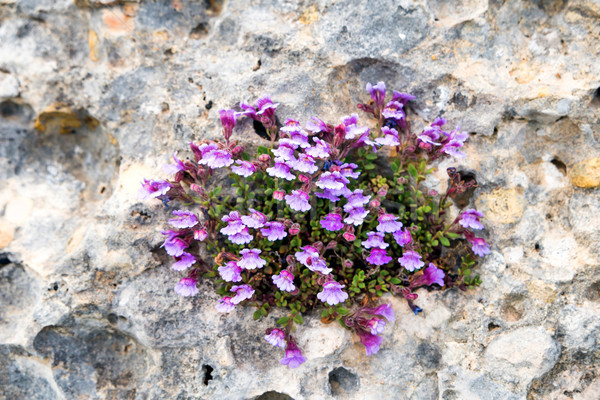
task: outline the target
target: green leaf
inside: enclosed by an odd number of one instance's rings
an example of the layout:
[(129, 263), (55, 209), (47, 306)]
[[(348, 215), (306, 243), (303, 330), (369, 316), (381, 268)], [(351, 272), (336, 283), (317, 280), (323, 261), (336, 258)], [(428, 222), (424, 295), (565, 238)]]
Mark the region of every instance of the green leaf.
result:
[(325, 318), (329, 316), (329, 310), (327, 309), (323, 309), (325, 310), (322, 310), (321, 314), (321, 318)]
[(458, 238), (459, 236), (458, 234), (451, 232), (447, 232), (445, 235), (449, 238), (454, 239)]
[(377, 154), (373, 153), (368, 153), (370, 154), (367, 154), (365, 158), (370, 161), (372, 161), (376, 159), (377, 159)]
[(303, 324), (303, 319), (301, 314), (296, 314), (293, 319), (294, 322), (298, 324)]
[(445, 237), (440, 237), (440, 241), (443, 246), (448, 247), (450, 246), (450, 241)]
[(287, 324), (289, 321), (289, 317), (284, 317), (280, 318), (275, 322), (279, 325), (287, 325)]
[(345, 309), (347, 308), (342, 307), (338, 307), (337, 312), (341, 315), (345, 315), (349, 313), (349, 310)]
[(253, 319), (255, 320), (259, 320), (261, 317), (261, 310), (256, 310), (253, 315)]
[(257, 151), (259, 155), (263, 154), (267, 154), (269, 153), (269, 149), (267, 147), (263, 146), (259, 146), (257, 150)]
[(399, 170), (400, 164), (399, 160), (398, 159), (394, 159), (390, 165), (393, 172), (397, 172)]
[(399, 279), (395, 277), (394, 277), (390, 279), (390, 283), (395, 284), (393, 285), (397, 285), (401, 284), (402, 281)]
[(213, 191), (213, 194), (216, 196), (220, 195), (221, 191), (222, 191), (222, 187), (218, 186), (220, 187), (216, 187)]
[(409, 164), (408, 167), (408, 172), (413, 178), (417, 178), (418, 174), (418, 172), (417, 170), (413, 164)]
[(375, 164), (371, 163), (369, 163), (365, 165), (364, 169), (367, 170), (371, 170), (376, 168)]

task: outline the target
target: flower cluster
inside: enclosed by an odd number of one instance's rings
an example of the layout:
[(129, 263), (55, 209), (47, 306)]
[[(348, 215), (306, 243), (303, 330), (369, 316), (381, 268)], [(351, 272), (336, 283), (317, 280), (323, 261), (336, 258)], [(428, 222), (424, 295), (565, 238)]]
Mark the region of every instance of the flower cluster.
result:
[[(319, 308), (323, 322), (338, 321), (342, 326), (355, 332), (369, 355), (378, 353), (385, 326), (396, 319), (390, 304), (376, 304), (385, 293), (401, 296), (416, 315), (423, 310), (415, 304), (419, 287), (442, 289), (452, 287), (466, 288), (479, 284), (479, 278), (471, 273), (476, 257), (484, 257), (490, 250), (489, 245), (473, 231), (483, 230), (481, 212), (474, 209), (459, 210), (457, 218), (447, 221), (453, 198), (476, 185), (473, 180), (466, 180), (453, 168), (448, 169), (449, 183), (445, 193), (440, 194), (422, 187), (425, 176), (434, 170), (427, 165), (442, 157), (466, 157), (462, 149), (468, 135), (458, 130), (445, 131), (446, 120), (439, 118), (419, 133), (411, 133), (407, 119), (406, 103), (415, 100), (415, 96), (395, 91), (387, 103), (385, 83), (366, 86), (372, 100), (357, 107), (373, 119), (361, 123), (356, 113), (341, 118), (335, 125), (314, 117), (303, 126), (298, 120), (288, 119), (281, 125), (276, 115), (278, 105), (267, 96), (258, 99), (254, 105), (240, 103), (241, 110), (220, 110), (224, 141), (190, 142), (191, 157), (183, 161), (173, 154), (173, 163), (164, 166), (164, 171), (174, 177), (170, 180), (143, 180), (139, 198), (144, 200), (156, 198), (166, 204), (187, 204), (188, 209), (173, 209), (163, 246), (173, 260), (172, 269), (186, 273), (174, 289), (181, 296), (195, 296), (199, 279), (205, 277), (216, 281), (220, 298), (215, 305), (217, 312), (230, 313), (243, 305), (256, 307), (255, 319), (266, 317), (274, 307), (288, 310), (289, 315), (281, 318), (266, 332), (265, 341), (286, 351), (280, 363), (296, 368), (306, 360), (293, 335), (297, 325), (302, 324), (302, 315)], [(270, 138), (270, 148), (260, 146), (252, 156), (231, 136), (240, 118), (251, 118)], [(214, 256), (214, 263), (199, 256), (201, 248)]]

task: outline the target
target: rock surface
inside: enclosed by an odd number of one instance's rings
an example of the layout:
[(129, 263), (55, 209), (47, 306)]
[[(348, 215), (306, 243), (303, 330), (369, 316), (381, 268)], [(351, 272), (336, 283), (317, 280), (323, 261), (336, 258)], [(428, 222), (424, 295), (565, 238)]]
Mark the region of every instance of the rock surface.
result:
[[(595, 399), (600, 391), (600, 242), (598, 170), (600, 143), (600, 5), (597, 0), (342, 1), (230, 0), (154, 0), (122, 1), (86, 0), (0, 0), (0, 375), (1, 396), (10, 399), (296, 399)], [(295, 371), (279, 366), (280, 354), (260, 338), (278, 315), (254, 323), (250, 311), (237, 310), (227, 318), (213, 312), (217, 297), (207, 281), (194, 299), (183, 299), (172, 291), (179, 275), (167, 268), (168, 259), (159, 247), (167, 215), (160, 203), (140, 203), (135, 196), (143, 177), (162, 176), (160, 165), (190, 140), (219, 137), (218, 110), (270, 93), (281, 104), (280, 118), (297, 117), (304, 123), (314, 114), (332, 122), (353, 111), (356, 103), (366, 99), (365, 84), (382, 80), (391, 87), (417, 95), (410, 112), (415, 130), (439, 115), (470, 133), (466, 159), (439, 164), (439, 172), (452, 165), (475, 175), (479, 185), (470, 202), (486, 212), (485, 226), (493, 249), (480, 268), (482, 287), (472, 291), (419, 292), (418, 304), (426, 311), (416, 318), (403, 302), (392, 299), (398, 321), (387, 328), (380, 353), (367, 358), (358, 340), (338, 326), (321, 326), (318, 316), (307, 317), (299, 339), (311, 357)], [(248, 123), (235, 133), (246, 143), (261, 143)], [(37, 120), (48, 128), (42, 132), (33, 128)]]

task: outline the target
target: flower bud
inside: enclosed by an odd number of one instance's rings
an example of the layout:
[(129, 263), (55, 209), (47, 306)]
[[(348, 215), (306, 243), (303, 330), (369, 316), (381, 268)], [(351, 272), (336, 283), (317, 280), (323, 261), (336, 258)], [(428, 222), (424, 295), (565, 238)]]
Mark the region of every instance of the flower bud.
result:
[(336, 248), (338, 243), (336, 243), (338, 242), (333, 240), (329, 242), (326, 247), (326, 250), (330, 249), (334, 249)]
[(280, 201), (284, 199), (285, 193), (286, 192), (280, 191), (274, 191), (273, 194), (273, 198)]
[(289, 229), (290, 236), (291, 235), (297, 235), (300, 231), (300, 225), (297, 223), (293, 223)]
[(377, 199), (373, 199), (375, 200), (370, 201), (370, 203), (369, 203), (372, 208), (376, 208), (380, 207), (381, 204), (379, 200)]
[(194, 239), (199, 241), (203, 241), (207, 238), (208, 234), (206, 230), (204, 229), (199, 229), (194, 231)]
[(343, 235), (344, 239), (350, 242), (353, 242), (356, 238), (356, 236), (351, 232), (345, 232)]
[(244, 151), (244, 147), (242, 146), (235, 146), (232, 151), (232, 155), (235, 157), (238, 157)]
[(438, 195), (439, 193), (435, 190), (431, 189), (433, 190), (430, 190), (429, 195), (430, 193), (430, 196), (434, 197)]
[(261, 154), (258, 158), (259, 161), (264, 162), (269, 162), (271, 158), (268, 154)]
[(385, 197), (387, 194), (387, 188), (383, 188), (379, 189), (379, 190), (377, 194), (381, 197)]
[(310, 182), (310, 178), (308, 176), (304, 175), (300, 174), (302, 175), (299, 175), (299, 180), (304, 183), (306, 183)]
[(349, 268), (351, 268), (353, 265), (353, 261), (349, 260), (351, 259), (347, 259), (345, 260), (344, 261), (344, 267)]
[(403, 177), (399, 177), (397, 180), (397, 182), (399, 185), (403, 185), (403, 184), (407, 183), (408, 180), (407, 179)]

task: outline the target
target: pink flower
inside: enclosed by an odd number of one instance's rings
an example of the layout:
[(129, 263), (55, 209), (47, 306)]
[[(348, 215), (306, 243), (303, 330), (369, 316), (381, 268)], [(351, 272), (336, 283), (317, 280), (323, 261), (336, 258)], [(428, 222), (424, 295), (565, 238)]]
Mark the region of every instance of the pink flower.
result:
[(384, 242), (384, 238), (385, 234), (384, 233), (376, 232), (368, 232), (367, 234), (368, 238), (367, 240), (362, 242), (363, 248), (364, 246), (367, 250), (368, 249), (375, 247), (381, 249), (385, 249), (390, 245)]
[(489, 246), (483, 238), (476, 238), (478, 237), (471, 238), (467, 237), (467, 238), (472, 245), (472, 249), (475, 254), (481, 257), (483, 257), (488, 254), (490, 253), (490, 248)]
[(163, 165), (163, 171), (168, 174), (175, 174), (180, 171), (185, 171), (185, 166), (183, 162), (177, 158), (177, 152), (174, 152), (173, 157), (175, 164), (167, 164)]
[(181, 256), (179, 258), (172, 266), (173, 269), (177, 271), (181, 271), (186, 269), (190, 267), (196, 262), (196, 258), (193, 255), (186, 252), (183, 252)]
[(329, 231), (337, 231), (341, 230), (344, 226), (345, 225), (341, 222), (342, 220), (342, 216), (338, 214), (331, 213), (326, 215), (324, 219), (320, 221), (321, 226), (325, 229)]
[(241, 219), (241, 214), (237, 211), (232, 211), (227, 215), (222, 217), (222, 221), (229, 224), (225, 227), (221, 228), (220, 232), (225, 235), (231, 236), (243, 231), (245, 227)]
[(243, 285), (235, 285), (231, 288), (231, 292), (235, 292), (237, 294), (230, 300), (234, 304), (238, 304), (243, 301), (251, 298), (255, 292), (255, 290), (250, 287), (251, 286), (245, 284)]
[(330, 305), (333, 305), (344, 302), (348, 297), (348, 294), (340, 290), (346, 286), (342, 285), (337, 282), (333, 281), (327, 281), (323, 286), (323, 291), (317, 294), (317, 298), (322, 301)]
[(253, 240), (253, 236), (249, 234), (248, 228), (244, 227), (241, 231), (235, 234), (228, 237), (228, 238), (232, 243), (240, 245), (246, 244), (252, 241)]
[(350, 241), (348, 242), (352, 242), (357, 239), (356, 238), (355, 234), (352, 232), (351, 232), (347, 231), (349, 232), (344, 232), (343, 236), (345, 240)]
[(288, 162), (291, 167), (292, 168), (298, 171), (311, 174), (315, 173), (319, 169), (316, 165), (313, 157), (309, 155), (301, 153), (298, 157), (298, 159), (291, 160)]
[(285, 339), (285, 333), (283, 330), (276, 328), (272, 328), (264, 337), (267, 342), (274, 346), (282, 348), (285, 348), (286, 344)]
[(293, 282), (294, 277), (293, 274), (286, 270), (282, 270), (279, 275), (273, 275), (272, 278), (273, 281), (280, 290), (290, 292), (294, 291), (296, 288)]
[(400, 221), (396, 221), (398, 218), (392, 214), (383, 214), (378, 217), (379, 224), (376, 229), (380, 232), (393, 233), (401, 229), (403, 225)]
[(236, 174), (244, 177), (248, 177), (252, 175), (256, 170), (256, 168), (251, 162), (239, 160), (234, 161), (238, 165), (231, 167), (232, 172)]
[(261, 234), (267, 238), (270, 241), (280, 240), (287, 236), (287, 232), (285, 231), (285, 227), (283, 223), (276, 221), (272, 221), (266, 223), (264, 228), (261, 229)]
[(393, 233), (394, 238), (398, 244), (399, 245), (403, 247), (404, 246), (412, 241), (412, 237), (410, 232), (411, 231), (406, 228), (402, 229), (404, 230), (399, 230)]
[(315, 158), (321, 158), (325, 159), (329, 157), (330, 153), (330, 147), (328, 143), (316, 137), (312, 137), (315, 143), (315, 146), (304, 149), (305, 153)]
[(175, 292), (184, 297), (193, 296), (197, 294), (198, 290), (196, 286), (197, 281), (193, 278), (187, 277), (181, 279), (179, 283), (174, 288)]
[(160, 198), (164, 196), (172, 187), (170, 183), (164, 180), (150, 180), (144, 179), (141, 183), (142, 187), (138, 193), (138, 198), (141, 200), (146, 200), (150, 198)]
[(289, 340), (287, 346), (285, 353), (285, 357), (280, 360), (281, 365), (288, 365), (291, 369), (296, 368), (306, 361), (306, 358), (303, 356), (301, 351), (295, 344), (292, 340)]
[(230, 109), (228, 110), (219, 110), (220, 117), (224, 130), (224, 137), (228, 142), (232, 132), (232, 131), (236, 124), (236, 119), (239, 114), (235, 112), (235, 110)]
[(273, 193), (273, 197), (274, 199), (279, 201), (283, 200), (286, 194), (282, 191), (274, 191)]
[(233, 261), (229, 261), (226, 265), (218, 267), (218, 271), (220, 275), (225, 281), (230, 282), (238, 282), (242, 280), (241, 273), (241, 268), (237, 263)]
[(203, 241), (207, 238), (208, 234), (206, 230), (207, 229), (202, 228), (201, 229), (195, 230), (194, 233), (194, 239), (199, 241)]
[(267, 217), (262, 213), (252, 208), (249, 207), (250, 215), (246, 216), (241, 216), (241, 222), (249, 228), (254, 228), (254, 229), (263, 227), (267, 220)]
[(273, 167), (267, 168), (266, 171), (270, 176), (276, 177), (288, 180), (293, 180), (297, 177), (290, 172), (290, 166), (282, 159), (275, 159), (275, 163)]
[(291, 209), (295, 211), (305, 212), (311, 209), (311, 205), (309, 203), (309, 198), (310, 200), (309, 194), (303, 191), (297, 190), (293, 190), (291, 195), (286, 195), (285, 198), (286, 202)]
[(421, 255), (414, 251), (405, 251), (402, 257), (398, 259), (401, 265), (405, 267), (409, 271), (414, 271), (415, 269), (419, 269), (424, 266), (424, 262), (421, 259)]
[(172, 214), (178, 217), (171, 219), (167, 222), (173, 226), (180, 229), (189, 228), (194, 226), (199, 223), (196, 215), (189, 211), (175, 210)]
[(260, 249), (244, 249), (239, 253), (243, 256), (237, 263), (240, 267), (244, 269), (251, 270), (258, 268), (262, 268), (267, 262), (263, 259), (258, 256), (262, 253)]
[(388, 256), (386, 250), (378, 248), (373, 248), (371, 251), (370, 255), (366, 258), (366, 261), (374, 265), (384, 265), (388, 263), (392, 260), (392, 257)]
[(382, 338), (376, 335), (374, 335), (368, 332), (363, 332), (359, 330), (358, 333), (361, 342), (365, 347), (366, 351), (366, 355), (369, 356), (378, 352), (382, 342)]
[(479, 218), (483, 218), (483, 213), (480, 212), (474, 209), (469, 209), (461, 214), (459, 222), (460, 225), (466, 228), (470, 228), (479, 230), (485, 227), (480, 223)]
[(219, 300), (216, 306), (217, 311), (223, 313), (228, 313), (232, 311), (235, 307), (235, 303), (232, 302), (232, 298), (230, 297), (223, 297), (223, 298)]

